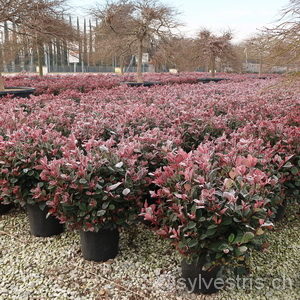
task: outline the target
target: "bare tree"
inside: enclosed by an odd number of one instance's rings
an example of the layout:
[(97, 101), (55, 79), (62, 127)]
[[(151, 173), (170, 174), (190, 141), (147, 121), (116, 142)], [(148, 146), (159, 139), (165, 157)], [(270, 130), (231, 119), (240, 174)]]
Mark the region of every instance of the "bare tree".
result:
[(277, 23), (274, 27), (266, 28), (262, 32), (270, 37), (270, 51), (269, 62), (275, 64), (282, 64), (280, 63), (283, 59), (287, 63), (298, 63), (299, 65), (300, 59), (300, 0), (290, 0), (286, 8), (281, 11), (281, 16)]
[[(54, 36), (58, 33), (62, 32), (62, 28), (65, 28), (65, 24), (62, 24), (61, 17), (65, 9), (64, 5), (66, 0), (0, 0), (0, 23), (7, 21), (13, 22), (17, 26), (12, 30), (17, 30), (17, 33), (21, 35), (28, 35), (36, 39), (40, 46), (39, 38), (47, 36), (48, 37)], [(4, 90), (4, 79), (0, 74), (0, 90)]]
[(265, 71), (263, 67), (265, 66), (263, 65), (269, 65), (269, 63), (267, 59), (269, 57), (270, 53), (271, 42), (270, 37), (266, 34), (258, 34), (254, 36), (245, 41), (245, 46), (247, 50), (248, 55), (258, 61), (259, 65), (259, 75), (260, 75)]
[(153, 58), (153, 63), (157, 66), (161, 66), (165, 67), (174, 68), (180, 72), (185, 71), (194, 71), (197, 67), (194, 57), (195, 44), (194, 40), (190, 38), (178, 37), (171, 37), (163, 40), (159, 43)]
[(209, 30), (205, 29), (200, 31), (196, 40), (197, 55), (196, 58), (200, 61), (205, 61), (211, 71), (212, 77), (215, 77), (216, 63), (216, 59), (224, 59), (234, 55), (234, 51), (230, 42), (232, 38), (231, 32), (226, 32), (220, 36), (213, 35)]
[(111, 61), (112, 57), (116, 57), (119, 59), (121, 71), (123, 74), (124, 70), (124, 65), (126, 57), (130, 56), (134, 54), (133, 48), (134, 44), (131, 37), (126, 35), (120, 35), (116, 33), (109, 28), (102, 22), (95, 28), (95, 36), (97, 36), (97, 39), (95, 39), (95, 51), (93, 59), (97, 62)]
[(25, 26), (20, 24), (18, 33), (24, 35), (30, 36), (33, 40), (37, 50), (39, 71), (39, 75), (42, 76), (43, 74), (44, 49), (45, 44), (50, 44), (55, 42), (57, 44), (63, 44), (67, 41), (73, 41), (77, 40), (77, 33), (73, 27), (59, 15), (43, 13), (42, 16), (39, 12), (31, 15), (29, 21)]
[(175, 9), (162, 3), (158, 0), (117, 0), (112, 2), (108, 2), (105, 7), (95, 9), (94, 13), (101, 21), (104, 27), (105, 25), (109, 31), (120, 37), (126, 36), (130, 42), (137, 46), (137, 81), (142, 83), (142, 57), (145, 45), (152, 39), (160, 37), (172, 35), (172, 29), (176, 28), (180, 25), (176, 20), (177, 13)]

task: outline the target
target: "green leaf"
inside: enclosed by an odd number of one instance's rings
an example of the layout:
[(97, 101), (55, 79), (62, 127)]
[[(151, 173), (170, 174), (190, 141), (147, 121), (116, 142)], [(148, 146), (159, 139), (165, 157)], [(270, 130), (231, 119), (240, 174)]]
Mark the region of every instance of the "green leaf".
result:
[(181, 241), (180, 241), (178, 245), (178, 246), (180, 249), (184, 249), (186, 245)]
[(223, 251), (223, 250), (228, 249), (229, 245), (225, 243), (221, 243), (218, 248), (218, 250)]
[(109, 210), (115, 210), (115, 205), (114, 204), (110, 204), (109, 206)]
[(292, 168), (293, 166), (294, 165), (290, 162), (288, 162), (282, 167), (287, 168)]
[(188, 247), (191, 248), (192, 248), (198, 245), (198, 240), (196, 239), (191, 239), (188, 243)]
[(211, 236), (215, 234), (217, 230), (215, 229), (210, 229), (206, 232), (206, 236)]
[(222, 223), (222, 225), (230, 225), (232, 223), (232, 219), (229, 217), (224, 217)]
[(246, 246), (242, 246), (237, 249), (242, 253), (246, 252), (248, 249)]
[(228, 238), (228, 242), (231, 243), (234, 241), (235, 237), (236, 236), (232, 233), (233, 234), (230, 234)]
[(298, 168), (294, 167), (291, 169), (291, 173), (294, 175), (297, 175), (299, 172)]
[(195, 222), (191, 221), (192, 222), (189, 222), (187, 227), (189, 228), (187, 229), (192, 229), (196, 227), (197, 224)]
[(42, 201), (44, 202), (39, 202), (39, 208), (43, 211), (44, 210), (46, 206), (46, 202)]
[(215, 224), (211, 224), (213, 225), (208, 226), (208, 229), (213, 229), (218, 227), (219, 226)]
[(104, 210), (99, 210), (98, 212), (97, 210), (97, 215), (98, 217), (103, 216), (105, 215), (106, 211)]
[(88, 183), (86, 182), (88, 181), (84, 178), (81, 178), (79, 181), (79, 183), (84, 184)]
[(240, 243), (242, 244), (247, 243), (252, 240), (255, 236), (252, 232), (246, 232), (243, 236)]
[(102, 209), (105, 209), (103, 210), (107, 209), (110, 203), (108, 202), (104, 202), (102, 205)]
[(202, 234), (200, 237), (201, 240), (203, 240), (207, 238), (207, 235), (206, 234)]
[(85, 211), (86, 211), (86, 204), (84, 203), (80, 203), (79, 206), (80, 210)]
[(234, 217), (234, 219), (233, 217), (234, 222), (238, 223), (242, 222), (240, 220)]

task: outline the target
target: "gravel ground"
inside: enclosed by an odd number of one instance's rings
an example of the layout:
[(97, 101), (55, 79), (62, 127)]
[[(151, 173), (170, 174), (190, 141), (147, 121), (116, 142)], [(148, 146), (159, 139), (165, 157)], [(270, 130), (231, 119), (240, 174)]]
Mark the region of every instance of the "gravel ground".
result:
[[(252, 299), (288, 299), (293, 300), (300, 299), (300, 247), (298, 206), (292, 208), (287, 219), (277, 226), (276, 230), (268, 234), (269, 247), (263, 252), (254, 251), (251, 256), (249, 281), (244, 284), (235, 284), (235, 288), (231, 289), (229, 283), (226, 289), (214, 296), (197, 296), (176, 288), (175, 282), (180, 276), (180, 257), (170, 248), (168, 243), (159, 239), (142, 225), (133, 232), (121, 232), (120, 252), (116, 259), (103, 263), (88, 262), (82, 258), (79, 242), (79, 235), (75, 232), (66, 232), (59, 236), (50, 238), (37, 238), (30, 235), (25, 212), (14, 210), (9, 215), (0, 216), (0, 300), (16, 299), (20, 300), (31, 299), (68, 299), (85, 300), (110, 299), (114, 300), (157, 299), (181, 300), (192, 299), (237, 300)], [(263, 288), (258, 287), (258, 281), (262, 284)], [(254, 286), (250, 287), (251, 281)]]

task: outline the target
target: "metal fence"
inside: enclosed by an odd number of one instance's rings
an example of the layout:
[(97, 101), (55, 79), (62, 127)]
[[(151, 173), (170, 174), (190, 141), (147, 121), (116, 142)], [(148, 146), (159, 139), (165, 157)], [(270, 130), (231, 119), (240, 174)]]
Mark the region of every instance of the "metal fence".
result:
[(8, 64), (1, 67), (0, 66), (0, 71), (2, 72), (11, 73), (28, 72), (36, 72), (36, 66), (34, 65), (20, 65), (12, 64)]
[[(43, 67), (44, 72), (53, 73), (83, 73), (81, 72), (90, 73), (115, 73), (115, 66), (100, 65), (102, 66), (88, 66), (79, 64), (73, 65), (75, 64), (71, 64), (67, 65), (53, 66)], [(32, 72), (37, 72), (37, 65), (22, 65), (10, 64), (2, 67), (0, 71), (7, 73)], [(137, 67), (125, 67), (124, 70), (126, 72), (136, 72)], [(145, 65), (142, 69), (143, 72), (149, 72), (150, 70), (149, 66)]]

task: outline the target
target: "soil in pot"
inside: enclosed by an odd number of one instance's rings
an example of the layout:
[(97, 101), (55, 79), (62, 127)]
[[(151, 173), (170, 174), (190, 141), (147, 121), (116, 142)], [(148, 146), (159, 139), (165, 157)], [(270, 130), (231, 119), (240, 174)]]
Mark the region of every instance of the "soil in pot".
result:
[(97, 232), (90, 232), (80, 231), (80, 236), (81, 246), (83, 257), (87, 260), (102, 262), (115, 258), (117, 256), (119, 247), (119, 233), (118, 229), (103, 229)]
[(7, 213), (13, 208), (13, 204), (0, 204), (0, 215), (6, 214)]
[(63, 224), (60, 224), (58, 219), (52, 216), (47, 216), (48, 212), (47, 207), (43, 210), (41, 210), (38, 204), (33, 204), (35, 205), (27, 205), (26, 210), (27, 208), (27, 213), (29, 221), (31, 234), (37, 237), (48, 237), (60, 234), (64, 231), (64, 227)]
[(202, 270), (205, 261), (200, 259), (196, 262), (192, 262), (190, 265), (186, 260), (183, 260), (181, 264), (182, 270), (182, 277), (187, 288), (188, 292), (198, 294), (212, 294), (217, 292), (223, 288), (223, 285), (221, 280), (221, 276), (222, 266), (216, 266), (206, 271)]
[(35, 90), (34, 88), (24, 87), (6, 87), (4, 91), (0, 91), (0, 98), (3, 97), (10, 95), (14, 96), (15, 97), (27, 98), (32, 94), (36, 91)]

